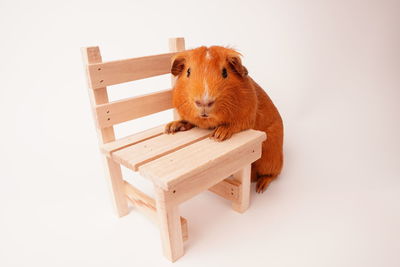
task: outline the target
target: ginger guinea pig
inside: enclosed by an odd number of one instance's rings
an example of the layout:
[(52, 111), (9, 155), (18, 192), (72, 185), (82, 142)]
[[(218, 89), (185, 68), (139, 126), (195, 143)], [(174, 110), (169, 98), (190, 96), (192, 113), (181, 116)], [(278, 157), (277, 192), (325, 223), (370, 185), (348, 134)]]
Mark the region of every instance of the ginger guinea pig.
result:
[(194, 127), (213, 129), (211, 137), (218, 141), (222, 141), (229, 138), (235, 133), (248, 129), (253, 129), (267, 132), (267, 140), (262, 143), (262, 157), (252, 164), (252, 181), (257, 183), (256, 189), (258, 193), (263, 192), (274, 178), (280, 174), (283, 164), (283, 124), (280, 114), (264, 90), (248, 75), (248, 71), (241, 63), (240, 53), (232, 49), (218, 46), (202, 47), (178, 53), (173, 58), (171, 73), (177, 78), (173, 91), (173, 104), (182, 119), (166, 124), (165, 133), (171, 133), (188, 130)]

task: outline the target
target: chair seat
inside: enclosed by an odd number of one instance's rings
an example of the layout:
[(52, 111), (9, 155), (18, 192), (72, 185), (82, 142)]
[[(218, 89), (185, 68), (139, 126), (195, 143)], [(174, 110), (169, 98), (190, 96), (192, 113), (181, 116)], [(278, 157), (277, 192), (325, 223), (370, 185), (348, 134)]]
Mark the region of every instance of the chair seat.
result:
[(106, 144), (101, 147), (102, 152), (117, 162), (135, 171), (139, 171), (142, 176), (149, 179), (162, 188), (167, 190), (183, 181), (203, 174), (207, 174), (213, 171), (218, 173), (227, 171), (232, 173), (238, 170), (245, 164), (249, 164), (259, 158), (261, 152), (260, 143), (266, 139), (265, 133), (251, 129), (234, 134), (230, 139), (220, 142), (208, 138), (212, 131), (204, 129), (196, 128), (186, 131), (173, 134), (164, 134), (164, 130), (165, 124)]

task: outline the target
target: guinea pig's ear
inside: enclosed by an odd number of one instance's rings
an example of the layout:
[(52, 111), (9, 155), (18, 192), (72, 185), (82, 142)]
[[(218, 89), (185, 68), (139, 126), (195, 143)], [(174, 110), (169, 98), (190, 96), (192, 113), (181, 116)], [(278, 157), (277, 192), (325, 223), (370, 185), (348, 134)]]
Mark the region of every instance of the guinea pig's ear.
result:
[(180, 75), (183, 71), (185, 67), (185, 57), (181, 55), (177, 55), (177, 56), (173, 58), (173, 62), (171, 68), (171, 73), (175, 76)]
[(242, 65), (241, 60), (239, 56), (235, 55), (236, 56), (228, 56), (227, 61), (228, 64), (233, 72), (242, 77), (244, 77), (248, 75), (248, 71), (247, 68)]

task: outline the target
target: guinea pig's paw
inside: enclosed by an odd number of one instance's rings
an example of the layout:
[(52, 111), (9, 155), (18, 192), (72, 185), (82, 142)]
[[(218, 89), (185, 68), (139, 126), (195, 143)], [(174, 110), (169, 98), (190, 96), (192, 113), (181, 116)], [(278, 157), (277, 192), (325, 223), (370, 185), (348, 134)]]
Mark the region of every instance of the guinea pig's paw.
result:
[(257, 181), (256, 188), (256, 192), (259, 193), (263, 193), (267, 188), (272, 181), (273, 179), (274, 178), (269, 176), (265, 176), (263, 177), (259, 177)]
[(233, 135), (234, 132), (227, 126), (225, 125), (220, 125), (222, 126), (218, 126), (213, 132), (210, 137), (215, 140), (218, 141), (223, 141), (229, 138)]
[(179, 121), (174, 121), (167, 124), (165, 128), (164, 132), (168, 134), (172, 134), (179, 131), (185, 131), (190, 129), (194, 127), (194, 125), (184, 120), (177, 120)]

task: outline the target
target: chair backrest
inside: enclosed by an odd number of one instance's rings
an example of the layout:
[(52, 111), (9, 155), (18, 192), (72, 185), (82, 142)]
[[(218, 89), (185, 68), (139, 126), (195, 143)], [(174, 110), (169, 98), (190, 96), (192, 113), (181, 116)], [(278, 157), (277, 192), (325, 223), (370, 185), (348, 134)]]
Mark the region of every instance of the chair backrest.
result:
[[(89, 95), (100, 143), (104, 144), (115, 140), (115, 137), (113, 125), (135, 119), (172, 108), (172, 89), (169, 89), (157, 92), (110, 102), (108, 98), (107, 87), (113, 85), (166, 74), (170, 72), (171, 64), (171, 57), (177, 52), (185, 50), (185, 43), (184, 38), (170, 38), (169, 43), (170, 53), (136, 58), (105, 62), (102, 62), (99, 47), (88, 47), (82, 48), (83, 57), (88, 79)], [(179, 116), (174, 112), (175, 119)], [(174, 78), (172, 76), (172, 86), (174, 82)]]

